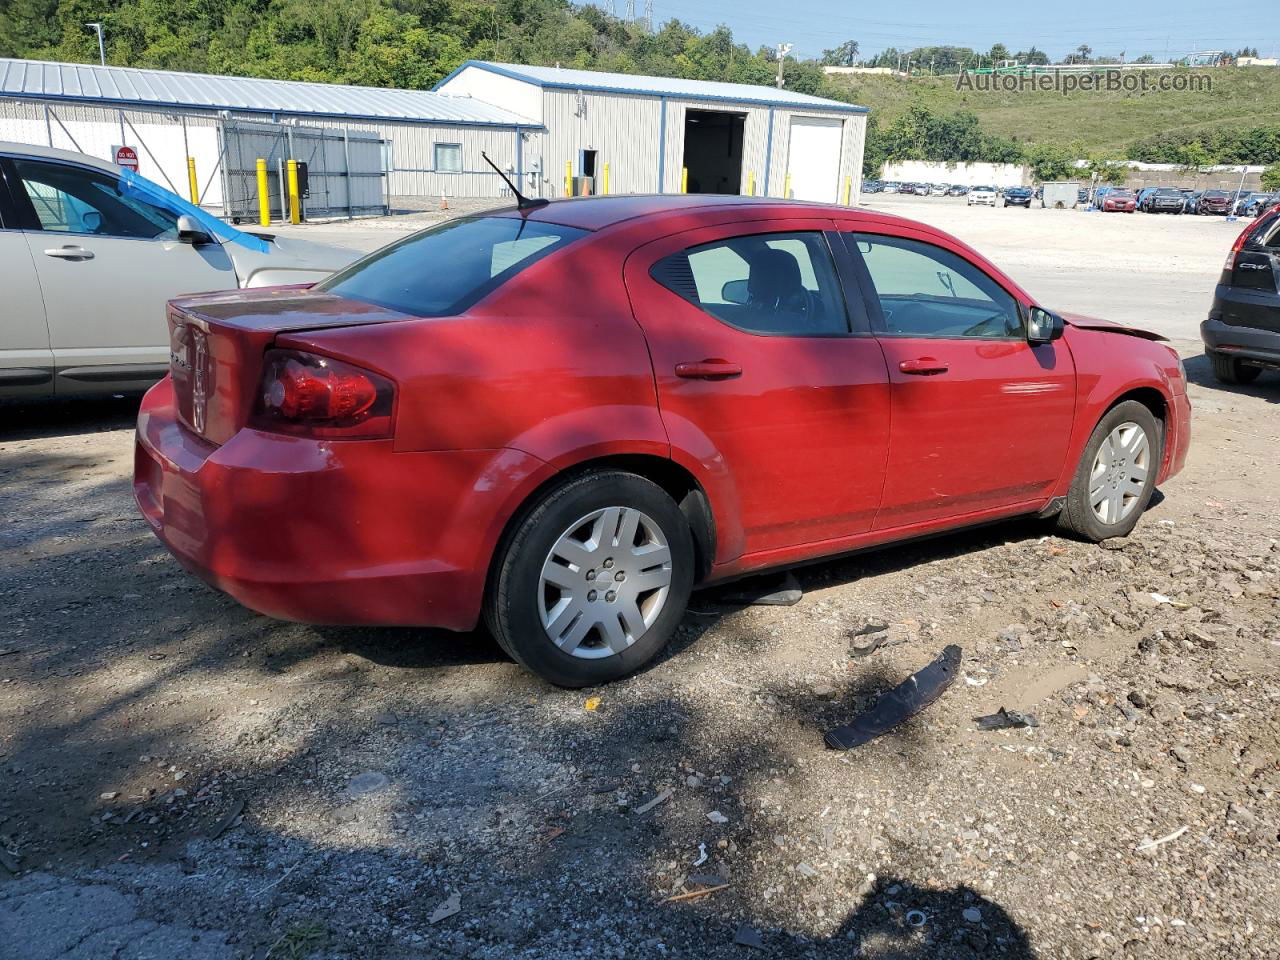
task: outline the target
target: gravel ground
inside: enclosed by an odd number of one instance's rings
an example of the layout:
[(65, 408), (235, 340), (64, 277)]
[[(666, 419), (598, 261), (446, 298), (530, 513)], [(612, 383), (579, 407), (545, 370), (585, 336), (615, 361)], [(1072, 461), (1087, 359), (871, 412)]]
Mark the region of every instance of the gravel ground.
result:
[[(0, 406), (0, 807), (0, 958), (569, 958), (650, 957), (1087, 958), (1275, 958), (1280, 940), (1280, 523), (1277, 518), (1280, 376), (1229, 391), (1211, 383), (1199, 358), (1190, 360), (1195, 437), (1188, 465), (1129, 538), (1099, 547), (1059, 538), (1040, 522), (1009, 523), (800, 570), (805, 598), (792, 608), (735, 606), (723, 591), (699, 593), (670, 651), (643, 674), (598, 690), (558, 692), (510, 664), (485, 634), (314, 628), (257, 617), (184, 574), (138, 520), (130, 495), (132, 400)], [(821, 736), (951, 644), (963, 647), (962, 677), (934, 706), (883, 738), (846, 754), (825, 749)], [(1034, 713), (1039, 726), (980, 733), (972, 718), (1003, 708)], [(864, 657), (851, 634), (880, 621), (890, 642)]]

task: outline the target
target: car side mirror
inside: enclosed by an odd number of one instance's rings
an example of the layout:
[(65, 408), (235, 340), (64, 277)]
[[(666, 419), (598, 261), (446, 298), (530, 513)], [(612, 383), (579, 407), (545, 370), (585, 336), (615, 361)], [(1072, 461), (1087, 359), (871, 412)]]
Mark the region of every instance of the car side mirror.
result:
[(1040, 307), (1031, 307), (1027, 327), (1027, 339), (1030, 344), (1035, 345), (1049, 343), (1060, 338), (1064, 334), (1065, 324), (1063, 318)]
[(749, 298), (748, 289), (748, 281), (744, 279), (727, 281), (722, 287), (721, 294), (723, 300), (728, 303), (739, 304), (746, 304)]
[(180, 242), (190, 244), (194, 246), (209, 244), (214, 242), (212, 235), (200, 225), (197, 220), (189, 215), (183, 214), (178, 217), (176, 225), (177, 231), (177, 238)]

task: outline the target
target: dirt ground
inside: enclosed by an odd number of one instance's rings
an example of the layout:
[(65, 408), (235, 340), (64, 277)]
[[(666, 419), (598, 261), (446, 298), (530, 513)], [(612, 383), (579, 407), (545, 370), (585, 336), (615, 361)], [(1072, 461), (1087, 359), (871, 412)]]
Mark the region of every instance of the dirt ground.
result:
[[(883, 206), (939, 223), (980, 247), (1035, 293), (1059, 283), (1053, 305), (1133, 321), (1150, 312), (1188, 357), (1195, 431), (1187, 470), (1169, 483), (1131, 538), (1096, 546), (1059, 538), (1042, 522), (1009, 523), (800, 570), (805, 596), (795, 607), (737, 606), (721, 591), (699, 593), (668, 653), (640, 675), (595, 691), (559, 692), (512, 665), (485, 634), (313, 628), (255, 616), (183, 573), (139, 520), (130, 494), (134, 400), (0, 405), (0, 884), (0, 959), (48, 958), (731, 958), (1273, 958), (1280, 954), (1280, 457), (1280, 375), (1230, 390), (1213, 383), (1192, 336), (1235, 227), (1206, 219), (967, 209), (951, 202), (884, 198)], [(962, 677), (935, 705), (891, 734), (847, 754), (826, 749), (821, 735), (954, 643), (963, 648)], [(1003, 707), (1034, 713), (1038, 727), (980, 733), (972, 719)], [(363, 244), (406, 227), (365, 223), (321, 228)], [(855, 632), (879, 619), (890, 643), (863, 656)], [(1134, 291), (1108, 315), (1100, 289)]]

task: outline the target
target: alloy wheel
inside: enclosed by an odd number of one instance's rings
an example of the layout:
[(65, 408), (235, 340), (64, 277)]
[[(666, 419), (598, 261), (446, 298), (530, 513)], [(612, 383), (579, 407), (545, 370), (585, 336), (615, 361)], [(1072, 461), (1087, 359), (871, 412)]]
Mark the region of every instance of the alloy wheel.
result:
[(1150, 469), (1150, 442), (1145, 430), (1137, 423), (1126, 421), (1110, 432), (1099, 447), (1095, 456), (1090, 476), (1088, 502), (1098, 520), (1105, 524), (1114, 525), (1127, 518), (1140, 503)]
[(540, 620), (549, 639), (564, 652), (583, 659), (599, 659), (620, 654), (637, 641), (663, 612), (672, 580), (672, 556), (668, 540), (659, 525), (645, 513), (630, 507), (612, 506), (598, 509), (576, 521), (558, 537), (544, 561), (538, 587)]

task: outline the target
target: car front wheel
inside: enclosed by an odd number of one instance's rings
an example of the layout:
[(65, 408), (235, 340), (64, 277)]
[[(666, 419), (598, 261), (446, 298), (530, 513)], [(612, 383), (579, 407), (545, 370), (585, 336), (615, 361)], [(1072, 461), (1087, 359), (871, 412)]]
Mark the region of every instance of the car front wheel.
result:
[(1146, 406), (1136, 401), (1125, 401), (1112, 408), (1098, 423), (1086, 446), (1058, 521), (1059, 528), (1085, 539), (1096, 542), (1130, 534), (1151, 498), (1162, 457), (1162, 430), (1156, 418)]
[(606, 683), (634, 672), (664, 648), (682, 618), (693, 584), (695, 557), (690, 526), (673, 499), (661, 487), (634, 473), (603, 469), (578, 476), (547, 492), (519, 521), (502, 548), (486, 601), (485, 620), (498, 642), (513, 659), (555, 685), (574, 688)]

